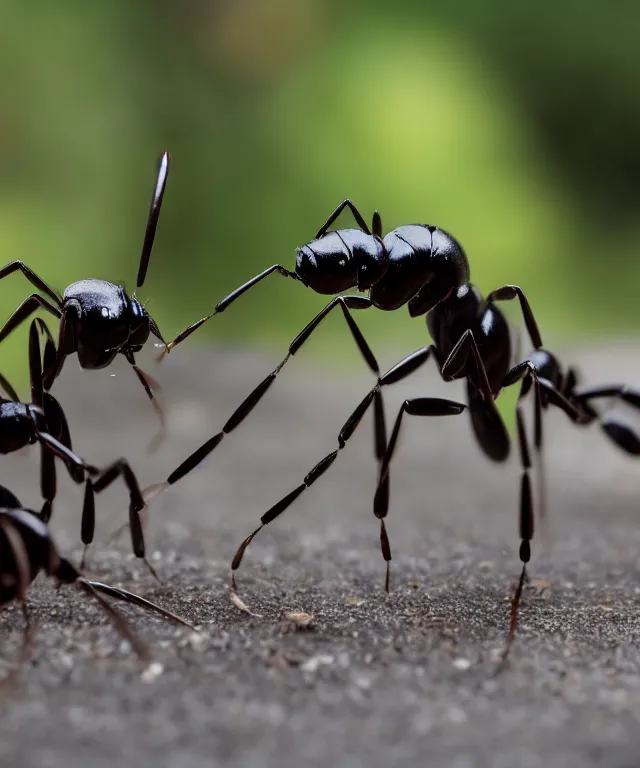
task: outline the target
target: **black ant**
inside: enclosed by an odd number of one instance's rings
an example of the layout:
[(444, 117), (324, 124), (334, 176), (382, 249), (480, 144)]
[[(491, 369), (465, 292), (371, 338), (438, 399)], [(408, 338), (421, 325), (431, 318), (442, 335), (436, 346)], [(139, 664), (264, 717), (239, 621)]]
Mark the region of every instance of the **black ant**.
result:
[[(46, 523), (50, 520), (57, 488), (55, 456), (63, 461), (72, 479), (78, 484), (85, 483), (81, 536), (86, 551), (93, 539), (95, 527), (95, 495), (111, 485), (117, 477), (122, 476), (130, 495), (129, 519), (134, 553), (145, 561), (152, 574), (157, 578), (156, 572), (146, 559), (143, 532), (139, 514), (146, 505), (136, 477), (126, 460), (121, 458), (102, 470), (89, 464), (73, 452), (69, 428), (64, 412), (58, 401), (44, 387), (39, 331), (45, 335), (44, 365), (55, 358), (55, 343), (45, 323), (38, 318), (32, 321), (29, 332), (29, 362), (32, 403), (21, 402), (16, 392), (6, 378), (0, 374), (0, 386), (11, 399), (0, 398), (0, 453), (7, 454), (39, 441), (41, 448), (41, 492), (45, 501), (39, 517)], [(83, 556), (81, 568), (85, 565)]]
[(41, 570), (56, 579), (59, 584), (76, 584), (99, 603), (121, 635), (130, 642), (136, 653), (146, 660), (149, 656), (149, 648), (130, 628), (127, 621), (114, 609), (104, 595), (157, 612), (167, 618), (194, 629), (192, 625), (176, 615), (153, 603), (131, 592), (87, 579), (66, 559), (61, 557), (53, 541), (48, 527), (34, 510), (25, 509), (15, 495), (5, 487), (0, 486), (0, 607), (17, 600), (22, 604), (26, 625), (23, 648), (27, 645), (29, 637), (29, 619), (26, 607), (26, 591)]
[[(403, 379), (433, 356), (445, 380), (466, 379), (468, 404), (474, 434), (485, 455), (498, 463), (507, 460), (511, 442), (495, 403), (508, 374), (512, 355), (508, 323), (494, 301), (518, 299), (528, 332), (535, 349), (542, 346), (541, 336), (524, 292), (516, 285), (504, 285), (483, 298), (477, 288), (469, 282), (469, 264), (463, 248), (454, 237), (436, 226), (415, 224), (398, 227), (382, 237), (381, 218), (375, 211), (371, 231), (351, 201), (346, 199), (331, 214), (314, 240), (298, 249), (295, 273), (275, 264), (222, 299), (209, 315), (196, 322), (167, 345), (166, 353), (186, 338), (210, 318), (221, 312), (255, 284), (273, 272), (298, 280), (318, 293), (334, 293), (353, 287), (370, 292), (368, 296), (336, 296), (294, 339), (285, 358), (248, 396), (219, 432), (188, 457), (155, 491), (171, 486), (200, 463), (254, 408), (285, 365), (333, 308), (339, 305), (363, 357), (377, 377), (377, 383), (357, 407), (338, 435), (339, 448), (322, 459), (295, 489), (262, 516), (261, 526), (243, 541), (232, 562), (232, 572), (239, 567), (245, 550), (258, 531), (285, 511), (303, 491), (328, 470), (370, 406), (374, 402), (376, 455), (380, 463), (379, 485), (375, 495), (374, 513), (381, 523), (381, 549), (387, 564), (386, 587), (388, 591), (391, 551), (384, 521), (389, 509), (389, 464), (404, 415), (429, 416), (455, 415), (466, 409), (464, 404), (437, 398), (418, 398), (405, 401), (398, 414), (391, 437), (387, 445), (381, 388)], [(434, 343), (407, 356), (381, 377), (378, 364), (348, 310), (376, 307), (390, 312), (406, 304), (411, 317), (424, 315)], [(328, 230), (346, 206), (351, 210), (360, 229)]]
[[(45, 390), (49, 390), (60, 372), (67, 356), (77, 352), (80, 366), (86, 369), (99, 369), (107, 366), (121, 353), (131, 365), (155, 408), (161, 423), (161, 435), (164, 428), (164, 416), (152, 391), (159, 388), (156, 382), (136, 365), (135, 354), (140, 351), (151, 333), (165, 345), (158, 327), (136, 295), (129, 296), (122, 284), (118, 285), (100, 279), (84, 279), (69, 285), (61, 297), (26, 265), (16, 259), (0, 269), (0, 279), (19, 270), (40, 291), (46, 295), (48, 299), (36, 293), (26, 298), (9, 318), (0, 331), (0, 343), (31, 314), (40, 308), (49, 312), (60, 320), (58, 346), (55, 359), (49, 360), (44, 372)], [(157, 226), (169, 168), (169, 155), (166, 151), (161, 158), (147, 223), (138, 271), (136, 291), (144, 285)]]

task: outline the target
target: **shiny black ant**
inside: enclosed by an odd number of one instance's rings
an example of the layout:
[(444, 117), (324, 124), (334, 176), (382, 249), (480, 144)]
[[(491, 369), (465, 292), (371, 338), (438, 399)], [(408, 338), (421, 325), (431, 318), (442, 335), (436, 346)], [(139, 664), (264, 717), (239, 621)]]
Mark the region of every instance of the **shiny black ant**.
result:
[[(377, 378), (376, 386), (368, 393), (339, 432), (338, 449), (325, 457), (305, 476), (304, 481), (261, 517), (261, 526), (243, 541), (232, 562), (232, 572), (239, 568), (245, 549), (263, 526), (273, 521), (330, 467), (370, 406), (374, 403), (376, 455), (380, 463), (379, 485), (374, 499), (374, 514), (381, 522), (381, 551), (387, 563), (386, 589), (389, 585), (390, 546), (384, 521), (389, 509), (389, 465), (404, 415), (429, 416), (456, 415), (466, 409), (463, 404), (437, 398), (417, 398), (405, 401), (398, 414), (391, 437), (387, 444), (381, 389), (406, 377), (433, 356), (445, 380), (466, 379), (468, 404), (474, 434), (485, 455), (498, 463), (507, 460), (511, 442), (495, 403), (509, 371), (512, 351), (508, 323), (494, 301), (518, 299), (528, 333), (535, 348), (543, 346), (539, 331), (525, 294), (517, 285), (505, 285), (491, 292), (485, 299), (469, 280), (469, 264), (463, 248), (452, 235), (435, 226), (415, 224), (398, 227), (383, 237), (379, 212), (374, 213), (371, 231), (351, 201), (346, 199), (331, 214), (314, 240), (298, 249), (295, 273), (275, 264), (235, 290), (216, 305), (213, 312), (188, 328), (166, 346), (167, 352), (272, 272), (298, 280), (316, 292), (330, 294), (356, 287), (369, 296), (346, 295), (333, 298), (294, 339), (285, 358), (248, 396), (218, 433), (194, 452), (155, 491), (171, 486), (200, 463), (254, 408), (285, 365), (333, 308), (339, 306), (362, 355)], [(348, 310), (375, 307), (389, 312), (406, 304), (412, 318), (423, 314), (434, 343), (407, 356), (382, 376), (375, 358)], [(351, 211), (360, 229), (328, 230), (346, 206)]]
[(59, 584), (75, 584), (97, 601), (109, 617), (120, 634), (129, 641), (137, 654), (146, 660), (149, 656), (149, 648), (130, 628), (127, 621), (114, 609), (104, 595), (160, 613), (164, 617), (194, 629), (192, 625), (178, 616), (147, 600), (126, 590), (84, 578), (78, 570), (66, 559), (61, 557), (53, 541), (48, 527), (37, 512), (24, 508), (15, 495), (5, 487), (0, 486), (0, 607), (17, 600), (21, 602), (26, 623), (23, 651), (29, 639), (29, 619), (26, 606), (26, 591), (41, 570), (56, 579)]
[[(165, 344), (158, 327), (136, 295), (129, 296), (122, 284), (118, 285), (100, 279), (84, 279), (69, 285), (61, 297), (28, 267), (21, 261), (15, 260), (0, 269), (0, 280), (19, 269), (29, 281), (49, 299), (35, 293), (24, 300), (0, 330), (0, 343), (31, 314), (40, 308), (49, 312), (60, 320), (57, 352), (55, 359), (48, 360), (44, 375), (44, 386), (47, 391), (60, 373), (67, 356), (77, 352), (80, 366), (86, 369), (99, 369), (107, 366), (121, 353), (131, 365), (155, 408), (164, 430), (164, 418), (153, 392), (159, 385), (136, 365), (135, 354), (140, 351), (151, 333)], [(136, 290), (143, 287), (152, 250), (169, 168), (169, 155), (166, 151), (161, 158), (147, 223), (138, 272)]]
[(31, 324), (29, 331), (29, 362), (32, 403), (21, 402), (16, 392), (6, 378), (0, 374), (0, 386), (10, 399), (0, 398), (0, 454), (12, 453), (37, 441), (41, 447), (41, 488), (44, 504), (39, 516), (46, 523), (50, 520), (57, 488), (55, 456), (63, 461), (72, 479), (79, 484), (86, 483), (81, 528), (81, 537), (86, 550), (93, 540), (95, 525), (95, 495), (109, 486), (121, 475), (127, 486), (130, 498), (129, 516), (134, 554), (144, 560), (153, 575), (157, 578), (155, 571), (145, 557), (145, 548), (140, 513), (146, 505), (136, 477), (126, 460), (121, 458), (102, 470), (89, 464), (73, 452), (69, 427), (63, 410), (56, 398), (45, 390), (39, 331), (45, 335), (44, 366), (55, 358), (55, 343), (45, 323), (37, 317)]

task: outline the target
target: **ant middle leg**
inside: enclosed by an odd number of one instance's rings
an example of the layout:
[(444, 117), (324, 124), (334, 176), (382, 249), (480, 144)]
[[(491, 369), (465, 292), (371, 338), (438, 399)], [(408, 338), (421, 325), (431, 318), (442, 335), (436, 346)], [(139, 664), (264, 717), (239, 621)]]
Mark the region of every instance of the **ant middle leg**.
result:
[[(385, 586), (389, 591), (389, 563), (391, 556), (389, 541), (384, 521), (388, 510), (389, 500), (389, 469), (390, 453), (386, 441), (382, 444), (382, 438), (386, 429), (378, 424), (378, 409), (382, 409), (381, 387), (395, 383), (407, 377), (428, 360), (434, 348), (430, 346), (421, 348), (404, 358), (381, 377), (375, 387), (367, 394), (344, 424), (338, 435), (338, 448), (319, 461), (305, 477), (303, 482), (271, 508), (260, 519), (261, 525), (241, 543), (232, 562), (232, 589), (235, 590), (235, 572), (241, 564), (245, 551), (258, 532), (286, 510), (305, 490), (328, 470), (355, 431), (369, 407), (374, 403), (376, 454), (380, 462), (378, 485), (376, 494), (377, 504), (373, 511), (381, 522), (380, 540), (383, 556), (388, 565)], [(461, 404), (434, 398), (425, 398), (416, 400), (413, 409), (426, 411), (421, 415), (446, 415), (434, 412), (440, 409), (452, 414), (460, 412), (465, 406)], [(399, 424), (397, 422), (390, 443), (392, 452), (398, 437)], [(433, 413), (425, 413), (430, 407)]]
[(137, 478), (126, 459), (120, 458), (104, 469), (90, 472), (95, 477), (87, 478), (85, 486), (85, 493), (81, 529), (81, 538), (85, 547), (81, 567), (83, 569), (87, 550), (93, 540), (95, 528), (95, 493), (99, 493), (111, 485), (117, 478), (121, 476), (129, 492), (130, 501), (129, 508), (129, 525), (131, 533), (132, 548), (135, 556), (143, 560), (149, 570), (156, 580), (161, 582), (155, 570), (146, 557), (146, 550), (142, 522), (140, 514), (146, 505)]

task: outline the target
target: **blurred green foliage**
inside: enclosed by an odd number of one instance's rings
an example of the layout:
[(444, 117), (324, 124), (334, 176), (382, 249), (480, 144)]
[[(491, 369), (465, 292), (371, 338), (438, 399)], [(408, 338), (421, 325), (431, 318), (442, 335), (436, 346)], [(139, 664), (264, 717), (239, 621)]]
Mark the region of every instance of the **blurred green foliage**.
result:
[[(0, 4), (0, 244), (3, 262), (21, 258), (56, 288), (90, 275), (133, 285), (157, 159), (163, 148), (172, 151), (173, 164), (144, 298), (167, 338), (205, 313), (227, 292), (273, 262), (294, 265), (295, 247), (309, 240), (340, 199), (350, 196), (364, 213), (380, 209), (386, 230), (413, 221), (438, 224), (460, 238), (470, 259), (473, 278), (485, 291), (509, 281), (525, 287), (547, 340), (574, 334), (634, 333), (638, 330), (636, 296), (640, 280), (640, 186), (640, 47), (637, 42), (640, 6), (588, 1), (517, 3), (466, 0), (336, 2), (329, 0), (140, 0), (134, 3), (100, 0), (90, 3), (3, 0)], [(210, 339), (284, 345), (326, 301), (299, 286), (274, 276), (189, 340), (189, 346)], [(361, 323), (372, 343), (397, 346), (398, 356), (425, 341), (423, 320), (410, 321), (404, 310), (396, 313), (367, 312)], [(2, 347), (2, 370), (24, 380), (26, 327)], [(316, 351), (334, 357), (351, 343), (337, 318), (316, 338)], [(5, 317), (32, 288), (16, 274), (0, 283), (0, 301)]]

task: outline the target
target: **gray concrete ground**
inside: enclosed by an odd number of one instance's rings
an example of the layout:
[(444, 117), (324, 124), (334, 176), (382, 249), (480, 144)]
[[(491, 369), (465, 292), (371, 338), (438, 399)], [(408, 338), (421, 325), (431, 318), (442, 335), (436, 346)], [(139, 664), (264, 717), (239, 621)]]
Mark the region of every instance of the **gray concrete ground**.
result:
[[(188, 617), (203, 628), (199, 635), (128, 608), (127, 617), (153, 648), (154, 664), (141, 663), (88, 599), (67, 587), (58, 592), (43, 578), (30, 591), (30, 608), (39, 625), (30, 657), (14, 686), (0, 688), (0, 765), (44, 768), (124, 765), (188, 768), (199, 766), (452, 766), (456, 768), (566, 766), (636, 766), (640, 747), (640, 538), (638, 465), (609, 446), (597, 429), (578, 430), (557, 413), (546, 421), (550, 525), (538, 534), (518, 635), (507, 669), (494, 675), (508, 620), (510, 592), (517, 576), (517, 461), (500, 468), (483, 459), (472, 442), (466, 416), (408, 423), (393, 469), (389, 529), (394, 556), (390, 597), (382, 591), (384, 572), (371, 505), (375, 474), (369, 418), (328, 473), (250, 547), (238, 577), (240, 594), (260, 617), (243, 614), (230, 603), (227, 588), (230, 558), (263, 512), (297, 484), (314, 463), (333, 448), (339, 427), (372, 382), (366, 373), (341, 378), (303, 357), (292, 361), (250, 419), (220, 445), (208, 462), (153, 503), (147, 535), (152, 557), (165, 583), (160, 588), (130, 553), (128, 542), (106, 543), (109, 533), (125, 519), (126, 494), (117, 486), (98, 499), (99, 532), (88, 570), (101, 578), (134, 589)], [(198, 355), (186, 347), (153, 372), (162, 381), (169, 414), (169, 438), (153, 458), (144, 453), (155, 426), (152, 412), (126, 366), (111, 372), (80, 372), (72, 360), (57, 389), (68, 411), (76, 449), (96, 464), (127, 454), (145, 485), (161, 480), (199, 443), (214, 433), (249, 390), (277, 361), (218, 349)], [(618, 380), (640, 383), (639, 348), (620, 347), (578, 357), (590, 383)], [(63, 478), (52, 528), (63, 552), (78, 559), (81, 490)], [(0, 478), (28, 505), (38, 505), (37, 448), (3, 459)], [(389, 417), (408, 393), (462, 397), (462, 390), (421, 372), (389, 393)], [(12, 606), (0, 615), (1, 671), (6, 676), (19, 650), (23, 628), (20, 611)], [(287, 616), (290, 612), (313, 614), (306, 628)], [(401, 352), (381, 356), (390, 365)]]

